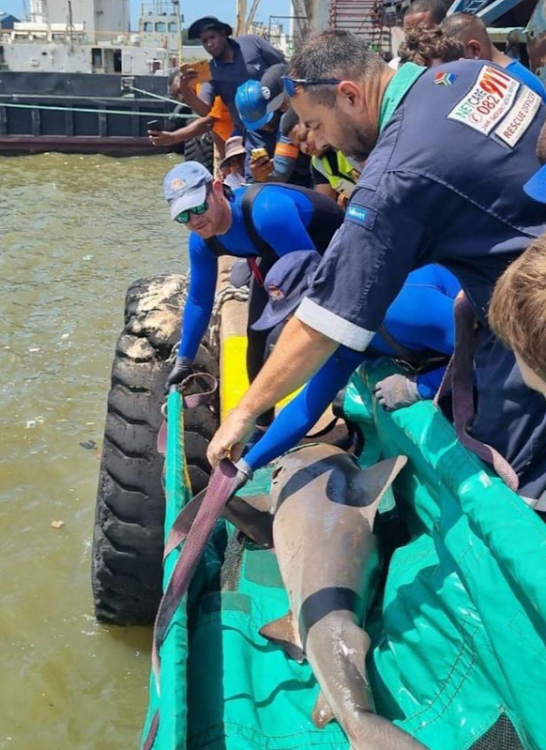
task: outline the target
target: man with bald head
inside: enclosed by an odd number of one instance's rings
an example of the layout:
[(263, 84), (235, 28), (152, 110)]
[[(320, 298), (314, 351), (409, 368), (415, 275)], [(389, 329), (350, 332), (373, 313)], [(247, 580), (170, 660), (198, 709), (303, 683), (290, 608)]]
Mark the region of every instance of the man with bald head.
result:
[(409, 7), (403, 19), (403, 24), (405, 33), (417, 26), (428, 28), (440, 24), (445, 18), (450, 3), (445, 0), (414, 0)]
[(546, 90), (540, 79), (518, 61), (503, 53), (494, 46), (490, 38), (483, 20), (474, 14), (466, 12), (460, 12), (447, 17), (440, 26), (444, 34), (462, 43), (464, 50), (464, 58), (490, 61), (502, 67), (510, 74), (522, 82), (546, 101)]

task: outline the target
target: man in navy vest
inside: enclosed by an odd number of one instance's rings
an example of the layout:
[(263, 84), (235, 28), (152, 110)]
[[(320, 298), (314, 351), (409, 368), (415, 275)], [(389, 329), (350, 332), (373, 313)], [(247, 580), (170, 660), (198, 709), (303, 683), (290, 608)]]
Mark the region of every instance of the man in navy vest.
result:
[(318, 269), (311, 290), (287, 326), (262, 372), (211, 442), (208, 459), (214, 464), (229, 452), (236, 460), (257, 416), (310, 378), (340, 344), (364, 352), (412, 268), (437, 261), (452, 271), (462, 285), (483, 328), (476, 357), (477, 411), (471, 435), (497, 449), (518, 473), (521, 494), (535, 498), (546, 488), (546, 420), (541, 398), (524, 385), (512, 354), (506, 351), (486, 326), (487, 307), (494, 283), (505, 267), (545, 230), (543, 207), (523, 193), (523, 186), (538, 167), (535, 146), (546, 112), (539, 96), (495, 64), (471, 60), (457, 61), (428, 70), (407, 62), (396, 74), (355, 36), (345, 32), (327, 31), (313, 37), (295, 54), (285, 86), (299, 117), (324, 142), (367, 162), (346, 213), (343, 227), (337, 232)]

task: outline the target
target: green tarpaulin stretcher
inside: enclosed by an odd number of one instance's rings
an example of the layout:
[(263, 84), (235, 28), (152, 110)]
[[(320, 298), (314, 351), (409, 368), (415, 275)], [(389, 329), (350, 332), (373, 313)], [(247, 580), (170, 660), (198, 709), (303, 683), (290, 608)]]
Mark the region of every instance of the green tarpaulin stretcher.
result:
[[(377, 712), (393, 720), (432, 750), (546, 750), (546, 526), (489, 468), (457, 442), (451, 425), (430, 401), (391, 414), (381, 411), (371, 396), (373, 384), (391, 371), (384, 363), (369, 371), (355, 374), (345, 396), (345, 411), (365, 431), (366, 447), (360, 463), (368, 466), (382, 457), (405, 454), (410, 462), (395, 485), (396, 508), (392, 497), (382, 507), (378, 531), (383, 540), (391, 537), (402, 516), (412, 537), (395, 551), (375, 602), (364, 625), (374, 640), (368, 666)], [(274, 555), (247, 542), (238, 546), (236, 533), (221, 523), (185, 602), (180, 606), (161, 651), (160, 686), (151, 678), (149, 711), (143, 737), (157, 708), (160, 722), (152, 750), (345, 750), (349, 744), (335, 721), (321, 731), (313, 726), (310, 715), (319, 690), (308, 664), (298, 665), (257, 633), (262, 625), (287, 613), (288, 603)], [(166, 532), (189, 496), (184, 464), (183, 431), (180, 395), (170, 395), (166, 482), (167, 505)], [(268, 491), (269, 471), (263, 469), (243, 491), (246, 495)], [(166, 560), (165, 579), (169, 578), (177, 551)], [(227, 561), (220, 576), (223, 556)]]

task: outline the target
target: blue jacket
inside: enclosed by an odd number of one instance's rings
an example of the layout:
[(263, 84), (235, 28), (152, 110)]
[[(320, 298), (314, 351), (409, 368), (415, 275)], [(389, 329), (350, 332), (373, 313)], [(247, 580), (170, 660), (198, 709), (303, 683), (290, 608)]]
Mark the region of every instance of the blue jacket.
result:
[[(415, 352), (431, 350), (449, 355), (453, 353), (454, 339), (453, 302), (461, 286), (450, 272), (438, 265), (428, 265), (411, 273), (398, 296), (388, 310), (384, 323), (389, 333), (404, 347)], [(356, 368), (373, 357), (382, 355), (393, 356), (394, 352), (381, 336), (375, 335), (366, 353), (358, 352), (341, 345), (336, 352), (311, 379), (304, 388), (279, 414), (264, 436), (245, 456), (245, 460), (253, 470), (260, 468), (296, 445), (312, 428), (339, 391), (345, 386)], [(417, 377), (418, 391), (422, 398), (434, 398), (446, 368), (439, 368)]]
[[(462, 285), (479, 319), (485, 324), (487, 307), (494, 283), (511, 261), (545, 231), (544, 206), (527, 197), (522, 187), (540, 166), (535, 153), (538, 136), (546, 118), (546, 110), (540, 97), (495, 64), (465, 59), (425, 71), (410, 86), (382, 130), (377, 143), (369, 157), (346, 214), (344, 225), (334, 238), (315, 276), (313, 288), (296, 313), (302, 321), (342, 344), (364, 351), (412, 268), (437, 261), (452, 271)], [(532, 496), (546, 488), (546, 421), (542, 399), (523, 387), (512, 355), (490, 337), (484, 336), (476, 356), (477, 412), (472, 427), (472, 436), (495, 447), (512, 465), (520, 477), (522, 490)], [(407, 63), (388, 84), (390, 88), (403, 73)]]

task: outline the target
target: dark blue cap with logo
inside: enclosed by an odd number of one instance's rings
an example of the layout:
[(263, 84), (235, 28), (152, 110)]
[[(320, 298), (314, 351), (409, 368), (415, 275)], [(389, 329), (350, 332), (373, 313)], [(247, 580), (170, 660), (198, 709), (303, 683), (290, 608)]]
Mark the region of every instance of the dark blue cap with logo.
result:
[(252, 329), (258, 331), (271, 329), (281, 322), (296, 309), (312, 284), (315, 273), (322, 257), (315, 251), (302, 250), (289, 253), (278, 260), (266, 275), (264, 282), (264, 287), (269, 300), (260, 318), (252, 325)]

